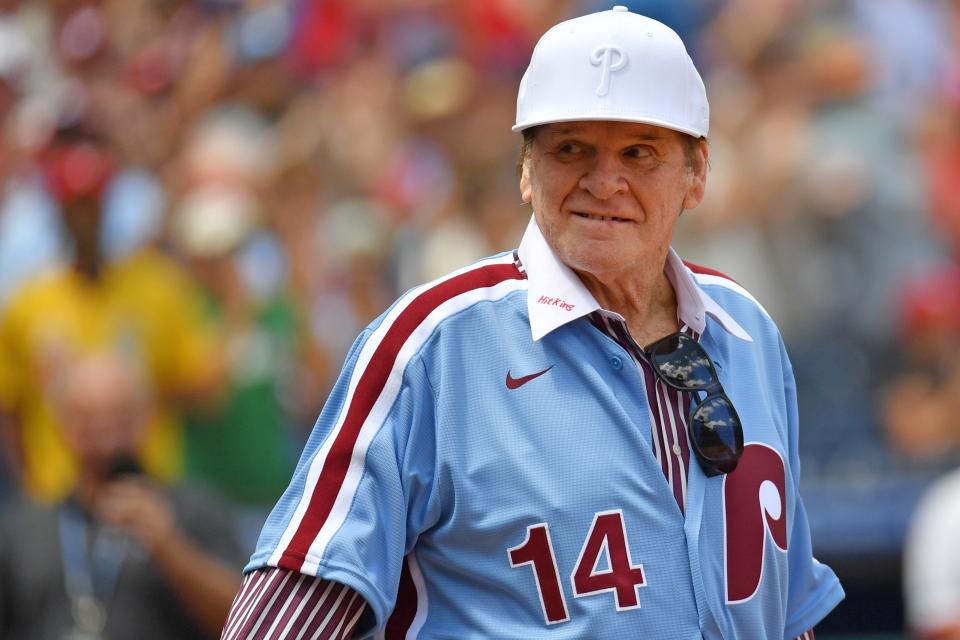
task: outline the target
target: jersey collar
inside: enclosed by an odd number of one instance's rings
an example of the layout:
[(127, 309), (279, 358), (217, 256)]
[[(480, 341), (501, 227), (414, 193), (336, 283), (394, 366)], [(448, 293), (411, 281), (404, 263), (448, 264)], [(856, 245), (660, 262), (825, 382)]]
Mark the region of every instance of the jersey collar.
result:
[[(559, 327), (602, 308), (577, 275), (557, 257), (543, 236), (535, 220), (532, 216), (518, 250), (519, 260), (528, 277), (528, 311), (533, 339), (537, 341)], [(729, 333), (746, 341), (753, 341), (748, 333), (715, 301), (698, 286), (689, 270), (671, 247), (663, 270), (676, 291), (679, 320), (699, 334), (704, 332), (707, 314), (712, 317)], [(604, 309), (607, 314), (618, 315)]]

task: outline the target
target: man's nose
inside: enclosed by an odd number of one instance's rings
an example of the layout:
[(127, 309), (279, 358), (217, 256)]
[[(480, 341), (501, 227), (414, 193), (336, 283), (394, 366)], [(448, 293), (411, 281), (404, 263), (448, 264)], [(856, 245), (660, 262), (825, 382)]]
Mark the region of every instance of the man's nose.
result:
[(603, 200), (628, 191), (628, 186), (622, 164), (617, 157), (612, 154), (598, 154), (594, 162), (587, 172), (582, 176), (579, 182), (579, 187), (591, 193), (594, 197)]

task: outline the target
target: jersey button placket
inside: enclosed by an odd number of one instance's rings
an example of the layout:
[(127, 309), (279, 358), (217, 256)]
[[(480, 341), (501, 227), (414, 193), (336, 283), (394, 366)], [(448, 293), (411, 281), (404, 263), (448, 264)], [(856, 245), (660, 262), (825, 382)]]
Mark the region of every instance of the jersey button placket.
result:
[(623, 365), (623, 360), (621, 356), (615, 354), (610, 356), (610, 363), (613, 368), (618, 371), (622, 369)]

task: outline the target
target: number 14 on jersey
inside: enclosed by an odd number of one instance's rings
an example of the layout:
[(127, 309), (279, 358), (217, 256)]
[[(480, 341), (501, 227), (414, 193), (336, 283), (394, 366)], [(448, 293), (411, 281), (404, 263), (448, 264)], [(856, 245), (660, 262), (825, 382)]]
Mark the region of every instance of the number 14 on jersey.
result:
[[(636, 588), (646, 586), (642, 564), (634, 565), (631, 558), (621, 509), (596, 514), (570, 577), (574, 596), (578, 598), (606, 592), (613, 592), (616, 610), (622, 611), (641, 607)], [(531, 565), (543, 612), (547, 625), (569, 621), (569, 615), (547, 523), (539, 523), (527, 527), (526, 538), (520, 545), (507, 549), (512, 568)], [(606, 558), (606, 569), (597, 570), (602, 555)]]

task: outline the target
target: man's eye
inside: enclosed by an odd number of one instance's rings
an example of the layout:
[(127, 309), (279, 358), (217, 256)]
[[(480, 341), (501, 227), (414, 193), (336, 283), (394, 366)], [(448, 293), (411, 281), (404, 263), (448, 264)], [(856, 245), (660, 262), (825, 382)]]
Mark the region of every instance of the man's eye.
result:
[(560, 153), (565, 154), (572, 154), (580, 152), (582, 150), (581, 146), (575, 143), (569, 142), (561, 145), (558, 149)]
[(652, 152), (649, 147), (643, 146), (634, 146), (636, 147), (631, 147), (626, 150), (625, 155), (632, 158), (646, 158), (650, 156)]

